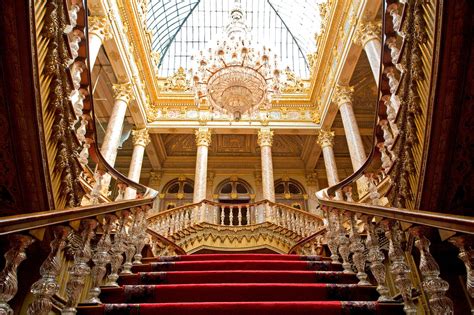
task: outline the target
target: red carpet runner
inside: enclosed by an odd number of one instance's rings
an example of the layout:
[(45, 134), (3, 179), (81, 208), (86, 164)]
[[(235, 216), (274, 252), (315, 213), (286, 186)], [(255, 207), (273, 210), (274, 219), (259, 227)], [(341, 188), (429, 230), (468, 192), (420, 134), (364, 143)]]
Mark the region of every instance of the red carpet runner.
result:
[(120, 287), (102, 287), (101, 299), (104, 304), (95, 306), (81, 306), (78, 313), (87, 315), (106, 314), (138, 314), (142, 315), (163, 314), (183, 315), (188, 314), (199, 315), (226, 314), (290, 315), (303, 314), (382, 314), (386, 315), (403, 314), (402, 306), (398, 304), (383, 304), (376, 302), (378, 295), (374, 286), (357, 286), (357, 279), (354, 274), (343, 273), (340, 264), (333, 264), (325, 258), (310, 256), (255, 254), (219, 254), (214, 255), (196, 255), (173, 257), (164, 257), (159, 260), (146, 258), (143, 265), (133, 266), (133, 275), (121, 276), (119, 280)]

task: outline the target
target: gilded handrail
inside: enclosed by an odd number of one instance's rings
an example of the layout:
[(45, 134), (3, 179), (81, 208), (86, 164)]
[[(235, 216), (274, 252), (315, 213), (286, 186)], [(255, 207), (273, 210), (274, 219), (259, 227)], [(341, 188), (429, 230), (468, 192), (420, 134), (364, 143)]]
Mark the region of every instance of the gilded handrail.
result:
[(37, 212), (30, 214), (25, 214), (1, 217), (0, 220), (0, 235), (5, 235), (59, 224), (88, 218), (133, 208), (152, 204), (153, 198), (146, 198), (144, 199), (140, 199), (130, 200), (87, 206), (50, 211)]

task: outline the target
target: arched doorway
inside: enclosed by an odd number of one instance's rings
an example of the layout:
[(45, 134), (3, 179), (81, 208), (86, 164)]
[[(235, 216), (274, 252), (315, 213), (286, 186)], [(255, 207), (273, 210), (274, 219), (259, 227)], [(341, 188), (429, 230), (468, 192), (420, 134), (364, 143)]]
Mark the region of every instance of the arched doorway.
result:
[(194, 184), (192, 180), (188, 178), (184, 177), (180, 177), (174, 179), (170, 181), (164, 186), (160, 195), (161, 200), (160, 205), (161, 211), (168, 210), (177, 207), (192, 203), (193, 197)]
[(247, 206), (255, 196), (252, 188), (246, 181), (237, 177), (232, 177), (221, 182), (217, 187), (215, 193), (218, 202), (224, 204), (229, 204), (228, 206), (223, 205), (219, 208), (218, 217), (221, 225), (230, 225), (234, 226), (243, 225), (247, 225), (251, 223), (252, 219), (249, 214), (249, 210)]
[(290, 206), (299, 209), (303, 210), (307, 210), (307, 195), (305, 190), (303, 186), (297, 181), (291, 178), (283, 178), (275, 181), (275, 198), (276, 202)]

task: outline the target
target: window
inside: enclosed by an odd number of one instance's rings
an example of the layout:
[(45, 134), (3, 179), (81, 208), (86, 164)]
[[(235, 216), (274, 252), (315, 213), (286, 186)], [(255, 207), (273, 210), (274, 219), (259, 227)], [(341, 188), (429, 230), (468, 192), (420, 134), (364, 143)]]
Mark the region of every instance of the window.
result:
[(307, 196), (304, 187), (297, 181), (293, 179), (289, 178), (285, 178), (275, 181), (275, 196), (276, 202), (288, 205), (294, 208), (305, 210), (307, 207), (306, 202)]
[(161, 210), (167, 210), (187, 204), (192, 202), (193, 198), (194, 185), (192, 181), (185, 177), (180, 177), (174, 179), (170, 181), (164, 186), (162, 190), (164, 193), (160, 194), (160, 198), (162, 199), (161, 206)]

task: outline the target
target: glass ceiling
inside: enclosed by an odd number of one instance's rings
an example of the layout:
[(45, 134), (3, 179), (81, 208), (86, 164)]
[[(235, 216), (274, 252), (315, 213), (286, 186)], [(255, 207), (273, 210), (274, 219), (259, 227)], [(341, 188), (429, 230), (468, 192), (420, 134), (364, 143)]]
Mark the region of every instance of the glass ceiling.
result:
[[(150, 0), (147, 22), (148, 27), (153, 30), (152, 49), (161, 55), (159, 69), (160, 76), (166, 77), (173, 74), (181, 66), (187, 69), (195, 67), (191, 57), (201, 50), (207, 50), (208, 46), (216, 39), (220, 37), (228, 21), (230, 9), (234, 6), (234, 1), (230, 0)], [(307, 55), (316, 50), (314, 35), (320, 29), (320, 20), (317, 6), (318, 0), (241, 0), (242, 7), (246, 15), (246, 20), (251, 29), (251, 36), (254, 42), (269, 46), (279, 56), (281, 69), (288, 66), (299, 76), (303, 78), (309, 78)]]

